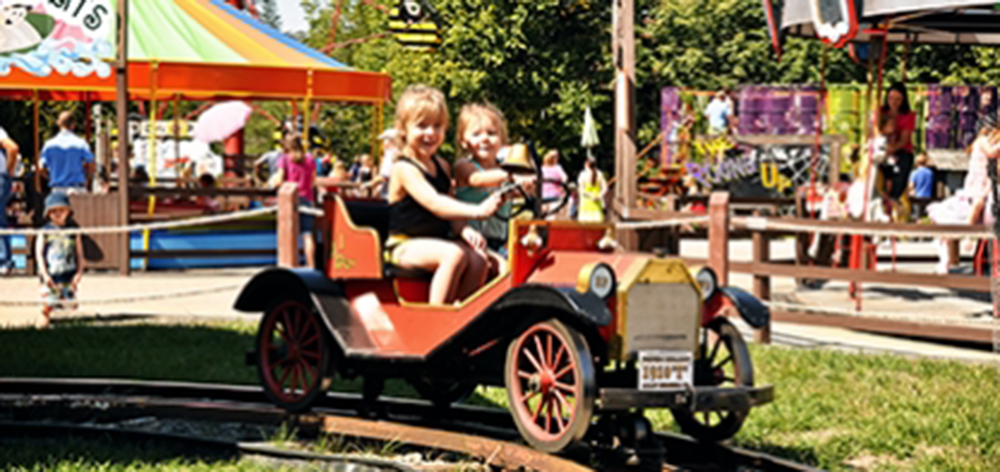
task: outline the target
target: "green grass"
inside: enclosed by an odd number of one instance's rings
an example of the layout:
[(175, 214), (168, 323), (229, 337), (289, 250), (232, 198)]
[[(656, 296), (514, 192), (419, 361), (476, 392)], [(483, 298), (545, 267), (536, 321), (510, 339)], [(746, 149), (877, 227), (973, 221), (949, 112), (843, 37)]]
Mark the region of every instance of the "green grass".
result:
[[(99, 471), (104, 472), (158, 470), (187, 471), (257, 471), (276, 470), (273, 465), (255, 462), (251, 460), (210, 454), (199, 455), (170, 444), (157, 442), (119, 442), (109, 438), (85, 438), (68, 437), (39, 440), (0, 440), (0, 470), (23, 471)], [(289, 467), (282, 470), (294, 470)]]
[[(896, 357), (847, 354), (833, 351), (813, 351), (751, 346), (758, 382), (776, 385), (776, 402), (754, 410), (734, 442), (738, 445), (827, 469), (928, 470), (1000, 470), (1000, 371), (998, 367)], [(255, 326), (238, 324), (212, 324), (197, 326), (99, 326), (80, 324), (45, 330), (0, 330), (0, 376), (22, 376), (111, 377), (257, 384), (255, 369), (243, 365), (243, 353), (253, 345)], [(506, 405), (506, 393), (501, 389), (480, 388), (474, 402)], [(669, 411), (648, 412), (657, 429), (674, 429)], [(398, 383), (390, 387), (389, 395), (412, 395), (412, 391)], [(357, 381), (337, 384), (335, 389), (357, 391)], [(7, 452), (0, 447), (0, 458)]]

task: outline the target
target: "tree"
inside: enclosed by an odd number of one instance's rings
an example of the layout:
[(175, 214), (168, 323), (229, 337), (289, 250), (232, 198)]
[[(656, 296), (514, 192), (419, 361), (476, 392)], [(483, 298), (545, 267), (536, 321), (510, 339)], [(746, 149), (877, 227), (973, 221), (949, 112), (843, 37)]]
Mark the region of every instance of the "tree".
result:
[(276, 0), (257, 0), (257, 5), (256, 5), (260, 12), (260, 20), (272, 27), (279, 30), (281, 29), (281, 19), (277, 9)]
[[(442, 18), (442, 46), (434, 53), (408, 51), (398, 46), (390, 36), (334, 49), (331, 56), (359, 69), (386, 72), (393, 77), (394, 97), (410, 84), (423, 83), (440, 88), (448, 97), (453, 119), (462, 104), (485, 100), (496, 104), (506, 115), (513, 140), (532, 140), (540, 149), (559, 148), (565, 156), (576, 157), (584, 154), (579, 145), (584, 110), (589, 104), (600, 122), (611, 123), (611, 67), (607, 57), (610, 46), (610, 4), (587, 0), (431, 0)], [(343, 2), (337, 37), (338, 42), (387, 33), (388, 14), (363, 2)], [(311, 28), (305, 40), (310, 47), (321, 48), (330, 40), (330, 8), (312, 0), (304, 1)], [(360, 107), (330, 107), (330, 117), (335, 129), (353, 125), (352, 120), (365, 112)], [(602, 146), (596, 150), (603, 166), (612, 167), (611, 126), (600, 126)], [(453, 139), (442, 150), (446, 155), (454, 152)], [(386, 107), (387, 123), (391, 123), (392, 107)], [(356, 135), (347, 138), (352, 142), (367, 141)]]

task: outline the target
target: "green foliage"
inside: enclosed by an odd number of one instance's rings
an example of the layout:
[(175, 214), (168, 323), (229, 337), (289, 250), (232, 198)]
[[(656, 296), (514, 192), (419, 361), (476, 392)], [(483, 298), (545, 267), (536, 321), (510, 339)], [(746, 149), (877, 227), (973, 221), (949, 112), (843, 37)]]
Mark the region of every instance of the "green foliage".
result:
[(281, 28), (281, 19), (277, 9), (277, 0), (257, 0), (257, 7), (260, 12), (260, 20), (274, 28), (280, 30)]
[[(558, 148), (571, 157), (585, 155), (579, 144), (585, 106), (590, 105), (601, 123), (611, 123), (610, 66), (605, 59), (610, 47), (610, 6), (603, 2), (552, 0), (443, 0), (431, 2), (441, 14), (443, 43), (435, 53), (405, 51), (389, 36), (333, 49), (333, 57), (361, 70), (384, 71), (392, 76), (395, 97), (410, 84), (422, 83), (441, 88), (448, 98), (453, 121), (462, 104), (484, 100), (492, 102), (506, 113), (513, 140), (531, 140), (544, 149)], [(338, 43), (388, 32), (388, 14), (362, 2), (345, 2), (336, 38)], [(326, 107), (326, 116), (332, 128), (355, 127), (347, 135), (335, 140), (336, 149), (367, 148), (367, 124), (363, 121), (365, 110), (360, 107)], [(331, 7), (314, 0), (305, 0), (303, 4), (312, 24), (305, 41), (310, 47), (321, 48), (329, 42)], [(601, 136), (603, 161), (610, 163), (613, 143), (609, 125), (605, 125)], [(454, 152), (453, 138), (441, 149), (446, 155)], [(391, 125), (393, 108), (386, 107), (386, 123)]]

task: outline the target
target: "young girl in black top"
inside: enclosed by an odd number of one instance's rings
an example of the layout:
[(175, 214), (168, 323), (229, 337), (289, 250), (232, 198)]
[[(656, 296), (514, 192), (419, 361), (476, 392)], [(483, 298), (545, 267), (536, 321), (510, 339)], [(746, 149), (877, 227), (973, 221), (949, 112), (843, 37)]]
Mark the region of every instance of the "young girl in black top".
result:
[(448, 117), (444, 96), (439, 90), (418, 85), (408, 88), (398, 100), (395, 123), (402, 155), (397, 158), (390, 175), (388, 199), (390, 205), (389, 238), (386, 244), (386, 256), (391, 263), (404, 268), (419, 268), (435, 271), (430, 288), (429, 303), (443, 304), (468, 296), (484, 283), (487, 261), (476, 251), (485, 248), (486, 242), (482, 235), (464, 224), (467, 219), (484, 219), (495, 213), (503, 201), (501, 195), (493, 195), (477, 205), (463, 203), (451, 197), (452, 190), (451, 169), (447, 162), (434, 155), (444, 140)]

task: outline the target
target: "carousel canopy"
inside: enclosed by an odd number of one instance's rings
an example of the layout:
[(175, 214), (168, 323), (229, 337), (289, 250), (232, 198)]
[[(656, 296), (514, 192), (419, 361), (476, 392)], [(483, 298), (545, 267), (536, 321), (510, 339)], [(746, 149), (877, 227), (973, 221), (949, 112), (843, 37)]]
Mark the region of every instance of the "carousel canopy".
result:
[(785, 33), (805, 37), (817, 37), (838, 47), (850, 42), (866, 42), (886, 31), (888, 42), (902, 42), (952, 44), (978, 44), (993, 45), (1000, 44), (1000, 11), (995, 8), (996, 2), (964, 0), (762, 0), (775, 48), (779, 51)]
[[(253, 99), (310, 99), (319, 101), (384, 102), (390, 94), (390, 78), (384, 74), (357, 71), (284, 35), (220, 0), (134, 0), (129, 2), (128, 52), (129, 92), (132, 99), (205, 99), (228, 98)], [(7, 38), (0, 45), (0, 98), (29, 99), (36, 93), (42, 100), (114, 100), (115, 80), (113, 72), (115, 0), (92, 0), (82, 8), (60, 10), (52, 1), (39, 0), (18, 12), (0, 28)]]

